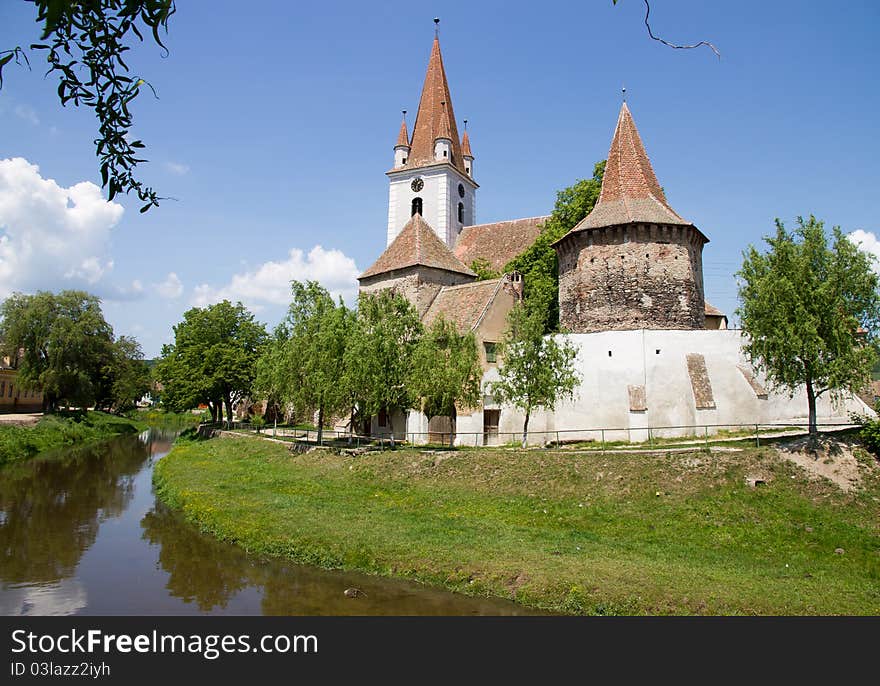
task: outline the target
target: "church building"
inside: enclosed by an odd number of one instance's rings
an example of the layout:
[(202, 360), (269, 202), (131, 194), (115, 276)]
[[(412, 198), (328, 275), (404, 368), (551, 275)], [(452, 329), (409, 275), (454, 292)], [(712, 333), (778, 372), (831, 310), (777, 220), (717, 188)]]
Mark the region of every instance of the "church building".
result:
[[(590, 213), (554, 245), (558, 257), (560, 322), (565, 336), (578, 350), (576, 366), (582, 382), (574, 398), (550, 412), (534, 412), (530, 424), (533, 441), (544, 442), (551, 435), (570, 440), (595, 440), (602, 429), (605, 440), (644, 440), (650, 427), (653, 436), (685, 434), (698, 425), (713, 431), (724, 425), (804, 422), (807, 406), (803, 391), (791, 397), (772, 392), (744, 357), (740, 330), (727, 330), (727, 317), (705, 301), (702, 258), (706, 235), (672, 208), (655, 174), (629, 108), (624, 101), (613, 133), (599, 199)], [(411, 300), (426, 326), (441, 316), (477, 338), (484, 374), (485, 395), (479, 408), (461, 408), (454, 426), (449, 418), (433, 418), (431, 427), (419, 411), (406, 413), (406, 437), (417, 443), (452, 432), (459, 444), (489, 444), (522, 430), (523, 415), (514, 408), (495, 405), (487, 385), (498, 376), (495, 348), (505, 333), (507, 312), (522, 298), (523, 282), (516, 272), (481, 282), (472, 267), (476, 261), (498, 271), (533, 244), (548, 216), (477, 224), (475, 159), (467, 129), (460, 137), (436, 32), (412, 131), (403, 117), (394, 149), (393, 166), (389, 171), (389, 202), (385, 251), (358, 279), (362, 294), (391, 288)], [(853, 396), (835, 405), (823, 398), (819, 407), (819, 421), (846, 421), (849, 412), (871, 413), (869, 407)], [(381, 434), (389, 430), (378, 417), (372, 431)]]

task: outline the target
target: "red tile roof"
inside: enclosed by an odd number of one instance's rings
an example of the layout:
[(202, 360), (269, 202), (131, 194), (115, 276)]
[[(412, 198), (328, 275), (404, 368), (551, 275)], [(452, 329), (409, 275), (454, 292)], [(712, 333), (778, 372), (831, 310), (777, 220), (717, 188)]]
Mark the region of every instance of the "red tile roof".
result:
[(473, 154), (471, 150), (468, 132), (465, 130), (462, 137), (461, 146), (461, 151), (463, 156), (474, 158)]
[(454, 254), (469, 267), (476, 258), (486, 260), (495, 271), (501, 271), (505, 265), (532, 245), (539, 234), (542, 226), (549, 216), (536, 217), (510, 220), (464, 227), (455, 245)]
[(454, 324), (460, 333), (466, 333), (475, 329), (503, 285), (504, 279), (500, 278), (459, 285), (443, 287), (433, 301), (422, 319), (425, 326), (429, 327), (441, 316), (448, 321)]
[(411, 149), (407, 165), (408, 169), (436, 162), (434, 155), (434, 142), (439, 136), (451, 139), (452, 155), (451, 163), (464, 173), (461, 149), (451, 99), (440, 50), (439, 39), (435, 36), (411, 140)]
[(707, 301), (705, 303), (705, 315), (710, 316), (727, 316), (719, 310), (712, 305)]
[(401, 125), (397, 141), (395, 147), (400, 146), (410, 146), (406, 122), (404, 118)]
[(608, 155), (600, 196), (594, 208), (571, 232), (575, 232), (609, 226), (639, 222), (660, 224), (691, 225), (670, 207), (663, 191), (658, 182), (628, 107), (625, 102), (621, 108), (615, 132)]
[(415, 266), (424, 266), (474, 276), (474, 272), (461, 262), (455, 256), (421, 216), (416, 214), (407, 223), (395, 239), (378, 258), (375, 263), (358, 278), (363, 279), (392, 271)]

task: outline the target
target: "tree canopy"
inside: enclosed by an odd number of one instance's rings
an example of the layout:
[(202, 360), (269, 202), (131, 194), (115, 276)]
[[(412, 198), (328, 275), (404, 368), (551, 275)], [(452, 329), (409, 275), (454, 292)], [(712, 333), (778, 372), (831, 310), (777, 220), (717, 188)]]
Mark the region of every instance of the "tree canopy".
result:
[(770, 249), (762, 254), (752, 246), (745, 252), (742, 268), (738, 273), (740, 306), (737, 310), (746, 337), (745, 352), (757, 368), (763, 371), (771, 384), (793, 392), (803, 385), (807, 393), (810, 434), (816, 435), (816, 398), (827, 392), (833, 395), (862, 390), (869, 383), (874, 362), (877, 328), (880, 321), (880, 301), (877, 276), (872, 270), (872, 259), (841, 232), (839, 227), (833, 227), (833, 244), (829, 246), (823, 223), (811, 215), (808, 219), (797, 217), (798, 228), (790, 233), (777, 218), (775, 235), (764, 238)]
[(359, 403), (363, 415), (372, 416), (386, 409), (391, 425), (392, 441), (394, 433), (393, 419), (395, 412), (412, 408), (414, 401), (409, 385), (414, 349), (424, 330), (414, 306), (403, 296), (386, 289), (374, 294), (362, 294), (359, 300), (356, 326), (351, 343), (346, 350), (344, 365), (355, 402)]
[(22, 387), (43, 392), (44, 410), (53, 411), (62, 402), (82, 407), (93, 405), (119, 410), (133, 405), (146, 391), (148, 374), (139, 345), (134, 339), (125, 337), (115, 338), (112, 328), (104, 318), (99, 297), (82, 291), (66, 290), (57, 294), (41, 291), (31, 295), (15, 293), (0, 306), (0, 338), (4, 351), (18, 367), (18, 382)]
[(460, 334), (452, 324), (440, 316), (418, 342), (414, 350), (409, 385), (423, 412), (429, 420), (436, 416), (450, 416), (455, 423), (458, 407), (475, 407), (481, 399), (481, 379), (483, 374), (473, 333)]
[(251, 393), (256, 373), (256, 363), (267, 337), (265, 329), (241, 303), (233, 304), (225, 300), (203, 308), (192, 308), (184, 313), (183, 320), (174, 327), (175, 343), (163, 346), (161, 358), (156, 367), (156, 376), (163, 385), (162, 402), (173, 409), (186, 411), (199, 403), (208, 403), (214, 419), (222, 418), (221, 402), (225, 407), (228, 422), (232, 420), (232, 404)]
[(553, 410), (560, 399), (572, 396), (580, 380), (572, 365), (577, 351), (569, 341), (558, 341), (551, 336), (544, 336), (544, 323), (540, 311), (531, 310), (519, 303), (508, 314), (508, 328), (500, 350), (502, 361), (498, 371), (499, 380), (491, 383), (489, 389), (496, 402), (512, 404), (525, 413), (522, 442), (522, 448), (527, 446), (529, 420), (533, 409), (538, 408)]
[(593, 178), (576, 181), (573, 185), (558, 192), (553, 212), (542, 227), (539, 235), (532, 246), (504, 266), (503, 272), (519, 271), (524, 277), (524, 294), (527, 307), (542, 313), (545, 333), (557, 331), (559, 327), (558, 288), (558, 267), (557, 256), (552, 244), (566, 234), (591, 211), (599, 197), (606, 161), (595, 163)]
[(352, 398), (344, 366), (345, 350), (352, 340), (354, 325), (354, 315), (342, 302), (334, 303), (330, 293), (316, 281), (301, 282), (291, 281), (292, 299), (286, 318), (279, 326), (259, 365), (260, 390), (276, 397), (282, 404), (291, 405), (298, 414), (317, 410), (318, 442), (322, 441), (325, 419), (327, 415), (351, 409)]

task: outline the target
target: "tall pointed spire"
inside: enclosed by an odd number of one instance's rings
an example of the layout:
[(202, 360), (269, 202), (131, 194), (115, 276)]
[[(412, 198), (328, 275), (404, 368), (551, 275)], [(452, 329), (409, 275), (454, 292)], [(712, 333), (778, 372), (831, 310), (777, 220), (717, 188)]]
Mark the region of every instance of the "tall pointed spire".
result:
[(657, 179), (627, 104), (623, 102), (608, 156), (600, 196), (594, 208), (572, 231), (639, 222), (644, 223), (686, 225), (691, 225), (671, 208)]
[(451, 163), (460, 170), (464, 171), (459, 138), (450, 94), (440, 49), (439, 38), (435, 34), (411, 141), (412, 150), (406, 167), (410, 168), (435, 163), (434, 144), (437, 138), (448, 138), (451, 142)]
[(402, 146), (409, 147), (410, 145), (407, 126), (405, 117), (406, 111), (404, 110), (400, 129), (399, 133), (395, 147)]

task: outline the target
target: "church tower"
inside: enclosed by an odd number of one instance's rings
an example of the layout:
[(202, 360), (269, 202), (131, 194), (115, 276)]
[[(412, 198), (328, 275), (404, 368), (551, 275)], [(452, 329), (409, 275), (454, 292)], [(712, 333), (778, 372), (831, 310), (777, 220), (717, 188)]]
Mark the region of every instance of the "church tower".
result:
[(459, 137), (447, 80), (440, 50), (439, 39), (436, 32), (411, 138), (404, 118), (394, 149), (394, 166), (387, 174), (390, 182), (387, 236), (387, 246), (391, 244), (413, 215), (419, 214), (449, 248), (453, 248), (462, 229), (475, 223), (475, 192), (479, 185), (473, 180), (473, 157), (466, 131), (463, 142)]
[(576, 333), (636, 329), (705, 329), (705, 307), (702, 261), (702, 250), (708, 240), (702, 232), (672, 209), (656, 177), (626, 102), (622, 106), (608, 156), (599, 199), (590, 213), (566, 235), (553, 244), (558, 256), (560, 324), (569, 332)]

